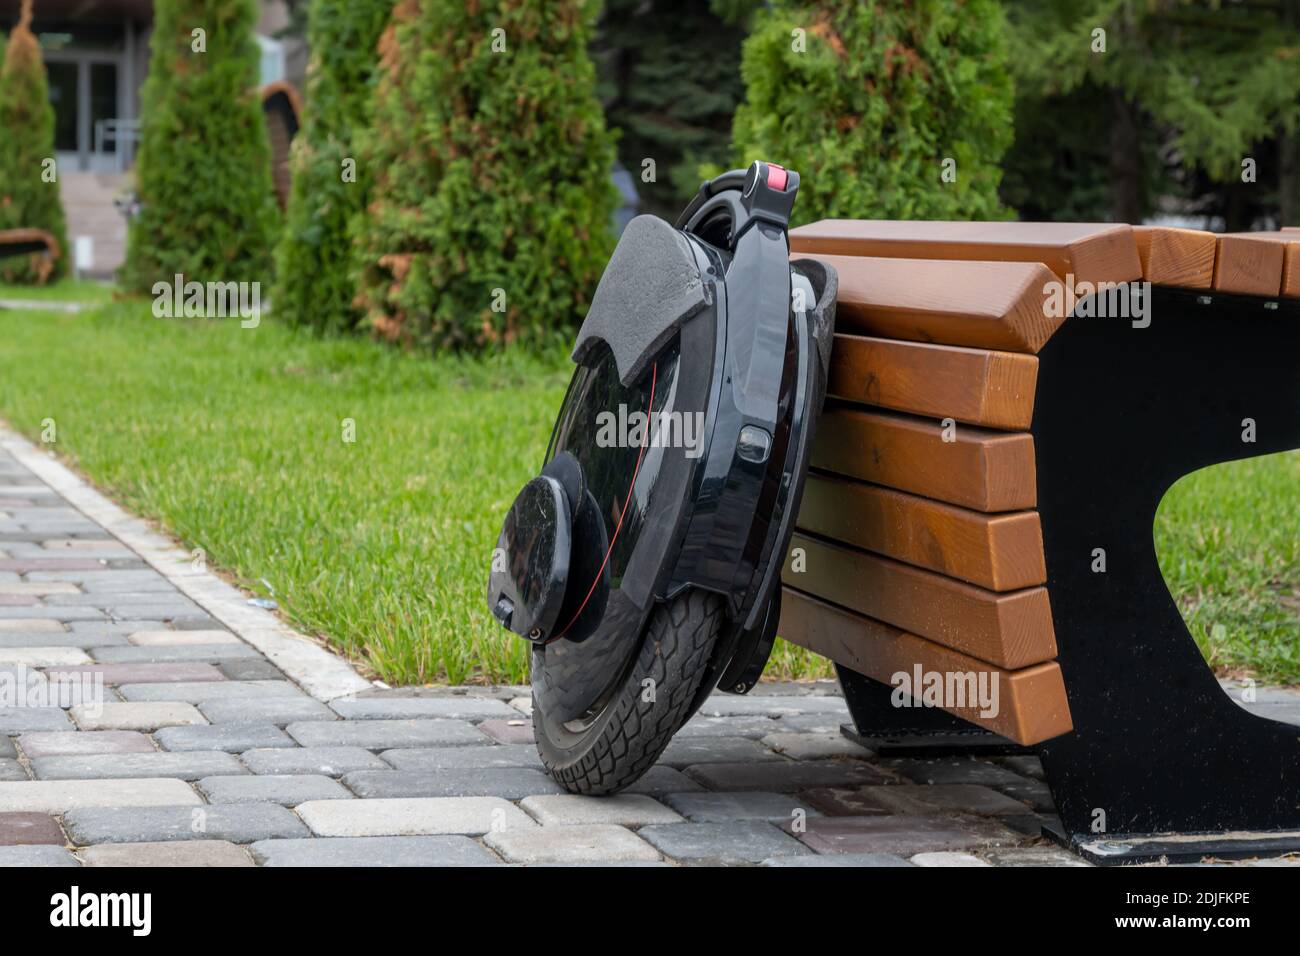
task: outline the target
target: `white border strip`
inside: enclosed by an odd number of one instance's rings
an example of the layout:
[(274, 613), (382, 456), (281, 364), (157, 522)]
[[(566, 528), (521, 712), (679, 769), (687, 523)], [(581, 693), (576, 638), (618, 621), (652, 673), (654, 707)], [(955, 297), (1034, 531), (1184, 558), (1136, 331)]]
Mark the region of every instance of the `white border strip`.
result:
[(145, 520), (129, 514), (51, 455), (43, 451), (0, 421), (0, 445), (79, 511), (121, 541), (181, 591), (246, 642), (257, 649), (311, 696), (325, 702), (371, 688), (375, 685), (358, 674), (349, 663), (285, 624), (268, 610), (249, 605), (243, 592), (207, 571), (194, 569), (191, 555), (151, 529)]

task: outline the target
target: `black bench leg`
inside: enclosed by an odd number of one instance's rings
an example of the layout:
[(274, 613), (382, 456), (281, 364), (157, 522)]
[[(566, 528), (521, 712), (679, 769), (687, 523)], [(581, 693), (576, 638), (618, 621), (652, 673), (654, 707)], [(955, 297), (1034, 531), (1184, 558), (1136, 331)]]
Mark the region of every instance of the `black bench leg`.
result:
[[(1258, 301), (1157, 289), (1153, 297), (1150, 328), (1134, 328), (1123, 319), (1071, 318), (1042, 351), (1034, 424), (1039, 500), (1059, 658), (1076, 730), (1039, 747), (1067, 838), (1098, 855), (1130, 861), (1157, 856), (1242, 855), (1300, 848), (1300, 728), (1249, 714), (1223, 692), (1197, 649), (1161, 576), (1151, 534), (1159, 500), (1177, 479), (1207, 465), (1300, 447), (1300, 305), (1285, 303), (1271, 311)], [(1177, 833), (1220, 834), (1206, 840), (1123, 843), (1126, 836)], [(1274, 831), (1271, 844), (1244, 844), (1222, 837), (1229, 831)], [(1254, 422), (1255, 443), (1243, 442), (1247, 419)], [(1105, 572), (1095, 571), (1098, 549), (1104, 549)]]

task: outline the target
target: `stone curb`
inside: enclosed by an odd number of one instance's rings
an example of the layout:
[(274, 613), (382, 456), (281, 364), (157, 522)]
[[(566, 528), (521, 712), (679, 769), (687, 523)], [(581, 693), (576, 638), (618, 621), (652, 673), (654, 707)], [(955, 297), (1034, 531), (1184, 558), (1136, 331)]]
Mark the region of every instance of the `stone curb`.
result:
[(373, 688), (373, 684), (358, 674), (349, 663), (285, 624), (268, 610), (249, 605), (244, 594), (210, 572), (193, 567), (191, 555), (151, 528), (145, 520), (132, 516), (52, 456), (44, 452), (0, 420), (0, 445), (80, 512), (120, 540), (183, 593), (246, 642), (258, 650), (312, 697), (325, 702)]

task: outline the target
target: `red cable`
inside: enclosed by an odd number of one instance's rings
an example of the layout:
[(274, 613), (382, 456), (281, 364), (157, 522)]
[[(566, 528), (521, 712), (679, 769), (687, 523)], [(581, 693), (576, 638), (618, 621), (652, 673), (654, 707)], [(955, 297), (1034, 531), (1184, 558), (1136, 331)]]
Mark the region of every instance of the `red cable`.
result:
[(647, 430), (645, 439), (640, 449), (636, 465), (625, 501), (608, 548), (598, 572), (583, 602), (560, 633), (547, 640), (544, 644), (560, 639), (575, 622), (585, 608), (602, 577), (621, 529), (642, 463), (645, 451), (649, 444), (652, 431), (653, 402), (657, 379), (657, 362), (652, 365), (652, 382), (647, 411)]

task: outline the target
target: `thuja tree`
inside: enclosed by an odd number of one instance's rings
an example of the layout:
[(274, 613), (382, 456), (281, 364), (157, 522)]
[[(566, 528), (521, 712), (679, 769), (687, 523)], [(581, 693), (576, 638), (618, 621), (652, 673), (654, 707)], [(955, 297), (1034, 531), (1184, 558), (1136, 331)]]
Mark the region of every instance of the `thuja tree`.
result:
[(49, 99), (46, 73), (37, 39), (30, 30), (32, 0), (24, 0), (19, 21), (8, 38), (0, 72), (0, 229), (28, 228), (45, 230), (54, 236), (61, 252), (52, 262), (44, 256), (0, 258), (0, 279), (11, 282), (42, 282), (65, 274), (69, 255), (64, 211), (61, 204), (54, 147), (54, 114)]
[(136, 173), (141, 210), (131, 225), (122, 279), (126, 286), (143, 292), (177, 274), (199, 281), (264, 282), (270, 277), (272, 247), (279, 219), (272, 186), (269, 148), (257, 90), (259, 54), (253, 35), (256, 7), (254, 0), (157, 0), (149, 73), (142, 92), (142, 133)]
[(349, 222), (365, 208), (371, 169), (357, 167), (357, 137), (365, 126), (372, 74), (378, 57), (376, 46), (393, 6), (393, 0), (313, 0), (308, 13), (308, 42), (312, 53), (307, 82), (307, 101), (303, 126), (295, 140), (291, 162), (293, 182), (287, 210), (286, 227), (276, 253), (275, 313), (291, 322), (334, 331), (352, 330), (362, 315), (354, 305), (353, 259), (349, 237)]
[(586, 0), (400, 0), (382, 40), (373, 113), (360, 163), (373, 184), (366, 216), (357, 219), (359, 301), (369, 326), (386, 339), (425, 346), (479, 349), (519, 340), (544, 340), (567, 334), (584, 313), (611, 246), (610, 221), (617, 197), (610, 176), (615, 154), (594, 91), (594, 69), (586, 51), (595, 4)]
[(759, 158), (787, 164), (803, 176), (796, 216), (802, 221), (824, 217), (926, 219), (996, 218), (1004, 215), (998, 199), (999, 161), (1012, 139), (1013, 90), (1007, 67), (1005, 18), (998, 0), (933, 0), (922, 5), (906, 0), (878, 0), (870, 5), (853, 0), (778, 0), (759, 15), (744, 48), (742, 72), (747, 94), (733, 124), (734, 159), (739, 166)]

